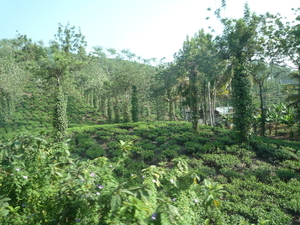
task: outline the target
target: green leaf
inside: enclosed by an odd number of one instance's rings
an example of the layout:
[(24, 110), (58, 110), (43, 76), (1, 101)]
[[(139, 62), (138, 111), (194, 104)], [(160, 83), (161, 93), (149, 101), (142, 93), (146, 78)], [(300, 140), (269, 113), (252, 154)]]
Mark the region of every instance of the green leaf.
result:
[(112, 196), (110, 203), (111, 210), (113, 211), (117, 211), (117, 210), (121, 205), (122, 202), (121, 197), (119, 194), (115, 194), (117, 195)]

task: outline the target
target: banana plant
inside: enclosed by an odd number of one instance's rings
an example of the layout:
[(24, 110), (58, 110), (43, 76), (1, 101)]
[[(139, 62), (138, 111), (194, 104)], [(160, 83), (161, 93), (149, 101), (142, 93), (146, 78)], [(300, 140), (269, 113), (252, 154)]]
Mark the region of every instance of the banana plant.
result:
[(291, 108), (289, 106), (286, 111), (285, 115), (283, 115), (283, 117), (281, 121), (283, 121), (281, 122), (287, 125), (287, 126), (290, 130), (290, 138), (293, 138), (294, 134), (293, 130), (293, 126), (296, 122), (295, 117)]
[(282, 103), (278, 105), (272, 105), (272, 107), (268, 109), (268, 121), (274, 124), (275, 130), (275, 136), (278, 136), (278, 127), (282, 121), (283, 118), (287, 111), (287, 106)]

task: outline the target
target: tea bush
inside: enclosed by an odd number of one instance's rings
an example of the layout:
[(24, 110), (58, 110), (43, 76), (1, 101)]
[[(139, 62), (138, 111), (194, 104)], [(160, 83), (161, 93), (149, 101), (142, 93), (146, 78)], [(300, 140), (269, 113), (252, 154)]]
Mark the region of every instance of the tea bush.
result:
[(294, 171), (295, 170), (281, 168), (281, 169), (276, 170), (275, 172), (278, 177), (282, 180), (286, 182), (291, 179), (294, 178), (298, 178), (298, 179), (300, 178), (299, 174)]
[(165, 136), (160, 136), (156, 138), (155, 141), (159, 144), (163, 144), (164, 143), (169, 139)]
[(205, 154), (207, 155), (203, 155), (202, 158), (205, 164), (209, 165), (213, 165), (215, 167), (220, 168), (227, 167), (234, 168), (238, 168), (241, 164), (240, 160), (235, 156), (233, 155), (228, 155), (210, 154)]
[(292, 169), (298, 172), (299, 174), (300, 170), (300, 161), (286, 160), (284, 161), (280, 164), (284, 167), (288, 167), (286, 168)]
[(188, 141), (190, 142), (186, 142), (185, 145), (185, 146), (187, 150), (187, 152), (191, 153), (195, 153), (199, 151), (200, 150), (202, 145), (198, 143), (193, 141)]
[(91, 159), (94, 159), (105, 155), (106, 152), (105, 151), (101, 146), (95, 143), (96, 144), (92, 144), (88, 149), (86, 152), (86, 156)]

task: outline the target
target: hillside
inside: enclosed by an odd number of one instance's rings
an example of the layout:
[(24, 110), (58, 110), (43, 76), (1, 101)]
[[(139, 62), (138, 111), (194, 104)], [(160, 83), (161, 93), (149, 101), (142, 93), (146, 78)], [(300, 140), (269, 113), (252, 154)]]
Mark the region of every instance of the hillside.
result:
[[(7, 138), (11, 137), (16, 134), (27, 132), (37, 132), (42, 131), (51, 132), (53, 129), (52, 123), (53, 113), (53, 99), (51, 93), (48, 92), (36, 86), (36, 82), (33, 80), (28, 80), (22, 96), (19, 97), (18, 101), (15, 106), (15, 110), (13, 113), (10, 121), (0, 123), (0, 138)], [(68, 115), (69, 127), (93, 124), (102, 123), (98, 120), (100, 120), (100, 114), (83, 99), (78, 96), (68, 96), (68, 102), (67, 113)]]

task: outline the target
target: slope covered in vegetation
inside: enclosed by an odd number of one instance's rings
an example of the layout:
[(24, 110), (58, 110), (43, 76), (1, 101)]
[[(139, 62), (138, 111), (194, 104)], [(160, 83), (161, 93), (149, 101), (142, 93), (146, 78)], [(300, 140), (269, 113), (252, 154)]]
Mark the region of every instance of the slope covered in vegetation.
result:
[[(19, 35), (16, 39), (0, 39), (0, 223), (5, 224), (115, 224), (119, 225), (174, 224), (182, 225), (211, 224), (297, 224), (300, 214), (300, 147), (300, 143), (266, 138), (266, 136), (289, 132), (290, 138), (299, 139), (295, 131), (300, 125), (299, 9), (294, 9), (295, 23), (287, 23), (278, 15), (256, 15), (245, 4), (244, 17), (239, 19), (221, 18), (221, 8), (215, 12), (224, 29), (220, 35), (215, 36), (200, 29), (193, 37), (187, 37), (182, 47), (174, 56), (174, 61), (169, 63), (143, 59), (127, 50), (103, 49), (97, 46), (87, 55), (85, 37), (73, 26), (59, 24), (57, 34), (47, 47), (40, 42), (35, 43), (25, 35)], [(221, 121), (216, 118), (216, 106), (229, 106), (233, 108), (232, 114), (224, 114)], [(234, 126), (234, 131), (220, 128)]]
[[(35, 132), (44, 131), (51, 132), (53, 129), (53, 100), (51, 94), (46, 90), (36, 87), (36, 81), (31, 79), (26, 82), (27, 84), (25, 87), (23, 94), (18, 100), (15, 106), (15, 111), (11, 119), (7, 121), (0, 121), (0, 137), (4, 138), (8, 138), (20, 133), (29, 132)], [(68, 99), (69, 104), (67, 108), (69, 127), (93, 124), (101, 123), (100, 113), (96, 111), (96, 109), (87, 104), (84, 99), (83, 99), (78, 96), (70, 96)]]
[[(300, 211), (299, 198), (300, 184), (299, 169), (300, 143), (257, 137), (247, 144), (241, 145), (237, 144), (234, 132), (225, 129), (202, 126), (196, 134), (188, 122), (140, 122), (109, 125), (99, 125), (69, 129), (70, 140), (65, 144), (54, 144), (40, 137), (23, 136), (1, 144), (2, 153), (1, 158), (3, 167), (1, 195), (5, 194), (10, 200), (1, 199), (17, 211), (0, 218), (4, 221), (15, 221), (15, 225), (26, 222), (30, 224), (74, 224), (79, 221), (83, 224), (205, 224), (289, 224), (298, 220)], [(2, 213), (7, 209), (3, 204)]]

